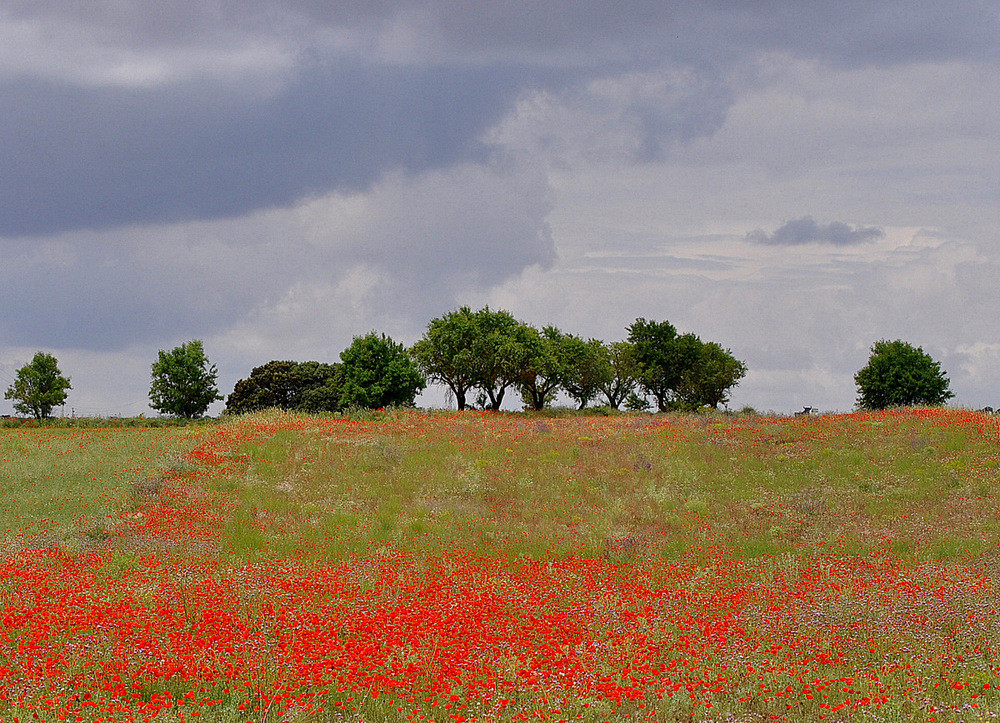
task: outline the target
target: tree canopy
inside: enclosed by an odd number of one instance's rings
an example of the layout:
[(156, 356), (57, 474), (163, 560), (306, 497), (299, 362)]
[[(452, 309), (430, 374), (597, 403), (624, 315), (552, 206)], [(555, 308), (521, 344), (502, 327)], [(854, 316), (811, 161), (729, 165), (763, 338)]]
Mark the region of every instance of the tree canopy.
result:
[(372, 332), (364, 336), (355, 337), (351, 345), (341, 353), (342, 369), (342, 380), (340, 392), (340, 406), (344, 408), (354, 406), (372, 409), (393, 406), (414, 406), (416, 396), (426, 385), (425, 379), (405, 347), (385, 335)]
[(690, 349), (685, 349), (686, 344), (678, 342), (677, 329), (667, 321), (659, 322), (638, 318), (629, 327), (628, 341), (633, 345), (638, 372), (637, 376), (639, 384), (646, 393), (655, 399), (658, 410), (662, 412), (667, 411), (681, 382), (686, 362), (682, 357)]
[(540, 332), (533, 327), (523, 325), (518, 331), (518, 338), (524, 350), (524, 360), (521, 373), (518, 379), (518, 385), (525, 407), (535, 410), (543, 409), (551, 403), (560, 388), (564, 388), (568, 370), (569, 361), (566, 354), (567, 335), (554, 326), (546, 326)]
[(5, 399), (14, 399), (13, 408), (20, 413), (32, 415), (36, 420), (49, 417), (53, 408), (64, 404), (67, 397), (67, 390), (71, 389), (70, 379), (62, 375), (59, 369), (57, 360), (53, 355), (40, 351), (34, 355), (32, 361), (18, 370), (14, 382), (5, 392)]
[(559, 351), (563, 361), (563, 374), (562, 385), (567, 394), (577, 403), (579, 409), (583, 409), (597, 396), (603, 385), (614, 379), (614, 368), (607, 362), (604, 343), (597, 339), (585, 340), (573, 334), (564, 334), (560, 342)]
[(644, 391), (655, 399), (659, 411), (676, 410), (693, 410), (705, 406), (715, 408), (729, 400), (729, 392), (747, 373), (746, 365), (717, 343), (702, 341), (697, 335), (690, 333), (678, 335), (670, 322), (654, 322), (639, 318), (629, 328), (629, 341), (633, 344), (637, 381)]
[(466, 306), (431, 320), (422, 338), (413, 345), (411, 353), (419, 368), (429, 382), (445, 385), (454, 397), (459, 411), (468, 407), (468, 395), (475, 387), (478, 380), (479, 366), (476, 356), (477, 338), (480, 330), (477, 315)]
[(278, 408), (289, 411), (318, 412), (326, 411), (333, 412), (340, 410), (339, 390), (341, 383), (342, 370), (339, 364), (325, 364), (317, 362), (272, 361), (254, 368), (248, 378), (239, 380), (227, 399), (225, 412), (232, 414), (246, 413), (268, 408)]
[(604, 345), (601, 354), (602, 359), (600, 363), (603, 370), (600, 374), (599, 390), (604, 395), (606, 403), (612, 408), (617, 409), (633, 394), (638, 383), (638, 365), (635, 354), (635, 347), (627, 341), (620, 341)]
[(495, 410), (500, 409), (507, 389), (517, 384), (525, 375), (530, 352), (528, 346), (530, 342), (527, 326), (506, 311), (500, 310), (494, 311), (485, 306), (475, 314), (477, 332), (473, 348), (475, 363), (475, 386), (480, 392), (477, 400), (480, 405)]
[(223, 398), (219, 393), (216, 385), (217, 371), (215, 365), (210, 364), (200, 340), (193, 340), (168, 351), (160, 350), (151, 370), (150, 407), (162, 413), (192, 419), (203, 416), (212, 403)]
[(867, 365), (858, 371), (854, 377), (858, 392), (857, 404), (860, 408), (876, 410), (899, 406), (941, 405), (955, 395), (949, 389), (950, 382), (938, 362), (921, 349), (901, 340), (880, 340), (873, 344)]
[(633, 396), (631, 407), (644, 408), (647, 402), (635, 393), (638, 389), (655, 399), (658, 410), (716, 407), (728, 401), (730, 391), (746, 373), (746, 366), (718, 343), (701, 341), (695, 334), (678, 334), (673, 324), (637, 319), (629, 328), (629, 340), (606, 344), (596, 339), (585, 340), (551, 325), (538, 329), (515, 318), (509, 312), (484, 308), (474, 312), (466, 306), (431, 320), (422, 338), (410, 350), (429, 382), (446, 385), (461, 410), (467, 408), (471, 391), (478, 391), (475, 403), (482, 408), (499, 409), (508, 388), (517, 388), (526, 409), (539, 410), (551, 404), (562, 390), (582, 409), (601, 393), (607, 404), (617, 409)]

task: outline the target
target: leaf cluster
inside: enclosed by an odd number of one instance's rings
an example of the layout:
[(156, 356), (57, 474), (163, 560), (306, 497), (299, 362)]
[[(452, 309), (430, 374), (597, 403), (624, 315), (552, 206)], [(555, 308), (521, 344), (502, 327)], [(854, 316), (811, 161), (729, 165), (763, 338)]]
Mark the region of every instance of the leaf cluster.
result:
[(653, 398), (660, 412), (673, 409), (692, 410), (707, 406), (715, 408), (729, 400), (729, 392), (747, 373), (747, 366), (716, 342), (705, 342), (693, 333), (678, 334), (676, 328), (668, 322), (649, 321), (639, 317), (629, 328), (629, 341), (633, 346), (639, 386), (649, 396)]
[(340, 391), (342, 384), (343, 368), (338, 364), (326, 364), (313, 361), (302, 362), (288, 361), (271, 361), (266, 364), (254, 368), (248, 378), (239, 380), (227, 398), (225, 412), (232, 414), (241, 414), (271, 408), (312, 413), (327, 411), (334, 412), (340, 410)]
[(351, 408), (374, 409), (388, 407), (413, 407), (416, 396), (426, 383), (405, 347), (385, 335), (372, 332), (364, 336), (356, 337), (348, 348), (341, 353), (341, 362), (332, 364), (316, 362), (272, 361), (253, 369), (249, 377), (238, 381), (227, 399), (226, 414), (239, 414), (270, 408), (304, 412), (342, 412)]
[(413, 407), (416, 395), (426, 386), (425, 380), (405, 347), (384, 334), (371, 332), (364, 336), (356, 337), (348, 348), (341, 353), (342, 381), (339, 400), (341, 408), (356, 407), (375, 409), (396, 406)]

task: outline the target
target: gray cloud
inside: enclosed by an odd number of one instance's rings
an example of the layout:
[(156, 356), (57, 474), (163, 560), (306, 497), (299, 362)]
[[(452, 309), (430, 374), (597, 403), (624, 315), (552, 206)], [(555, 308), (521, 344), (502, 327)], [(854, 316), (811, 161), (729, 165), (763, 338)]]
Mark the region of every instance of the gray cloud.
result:
[[(368, 325), (365, 316), (345, 312), (344, 306), (362, 304), (370, 318), (392, 318), (419, 325), (454, 304), (459, 293), (504, 282), (530, 266), (549, 267), (556, 255), (545, 219), (553, 204), (546, 177), (532, 166), (501, 162), (467, 165), (410, 176), (398, 174), (385, 178), (367, 192), (326, 194), (287, 208), (261, 211), (242, 218), (69, 234), (54, 238), (7, 239), (0, 247), (0, 336), (8, 344), (70, 347), (109, 351), (166, 338), (219, 334), (248, 318), (295, 326), (298, 336), (328, 338), (330, 325), (316, 323), (327, 313)], [(322, 311), (310, 305), (287, 306), (305, 288), (318, 306), (337, 298), (337, 304)], [(361, 284), (344, 282), (352, 278), (371, 280)]]
[(814, 243), (838, 246), (847, 246), (865, 243), (884, 238), (885, 234), (882, 229), (874, 227), (853, 227), (841, 222), (836, 221), (823, 225), (818, 224), (810, 215), (789, 221), (770, 234), (759, 229), (747, 234), (746, 239), (754, 243), (782, 246), (791, 246)]
[[(453, 0), (353, 4), (265, 0), (237, 4), (222, 0), (175, 8), (143, 1), (80, 3), (5, 1), (0, 15), (27, 33), (23, 52), (0, 58), (0, 235), (17, 236), (233, 216), (331, 191), (367, 189), (388, 171), (418, 172), (484, 157), (483, 135), (526, 94), (549, 89), (565, 102), (613, 120), (617, 113), (636, 135), (635, 158), (662, 161), (665, 143), (697, 139), (720, 129), (735, 95), (730, 72), (736, 59), (782, 52), (852, 64), (942, 59), (995, 52), (998, 18), (978, 3), (941, 4), (896, 0), (879, 4), (848, 2), (805, 7), (790, 0), (672, 3), (632, 0), (612, 6), (591, 0), (511, 6)], [(664, 70), (689, 77), (687, 84), (609, 100), (593, 93), (593, 81)], [(33, 58), (41, 42), (65, 60), (53, 69), (45, 53)], [(235, 75), (217, 75), (225, 57)], [(109, 64), (88, 74), (79, 66)], [(182, 73), (170, 73), (171, 64), (185, 65)], [(121, 84), (132, 73), (139, 85)], [(89, 51), (74, 54), (75, 43)]]
[(450, 71), (348, 65), (303, 71), (295, 81), (275, 95), (261, 99), (240, 90), (190, 85), (163, 89), (87, 89), (23, 82), (8, 84), (0, 95), (0, 137), (17, 140), (0, 146), (0, 235), (50, 234), (70, 229), (97, 229), (137, 223), (157, 223), (240, 215), (259, 208), (290, 204), (303, 196), (332, 190), (363, 190), (389, 170), (416, 172), (482, 157), (486, 151), (476, 139), (501, 113), (521, 83), (515, 70), (483, 68)]
[[(634, 317), (663, 318), (731, 347), (752, 366), (735, 402), (782, 410), (806, 404), (845, 408), (854, 402), (851, 378), (875, 338), (909, 337), (974, 369), (955, 384), (967, 400), (986, 393), (1000, 357), (991, 311), (975, 321), (967, 308), (995, 308), (997, 124), (999, 14), (982, 1), (850, 0), (833, 3), (763, 0), (484, 3), (465, 0), (260, 0), (165, 3), (148, 0), (0, 0), (0, 361), (8, 371), (38, 348), (58, 350), (71, 364), (76, 396), (133, 404), (144, 397), (154, 350), (202, 336), (228, 384), (271, 357), (335, 359), (353, 335), (375, 328), (412, 342), (430, 318), (461, 303), (505, 305), (527, 320), (613, 340)], [(861, 227), (829, 219), (868, 220)]]
[(336, 46), (368, 52), (394, 43), (410, 43), (410, 57), (438, 61), (449, 55), (528, 60), (553, 64), (605, 64), (609, 62), (672, 59), (708, 64), (749, 52), (789, 52), (851, 65), (997, 56), (995, 38), (1000, 19), (991, 4), (972, 0), (944, 3), (927, 0), (843, 0), (839, 2), (804, 4), (795, 0), (700, 0), (667, 4), (658, 0), (624, 0), (611, 4), (597, 0), (573, 0), (511, 4), (472, 2), (468, 0), (382, 0), (360, 3), (313, 0), (210, 0), (189, 4), (171, 4), (149, 0), (74, 2), (59, 0), (4, 0), (2, 10), (13, 20), (41, 23), (48, 27), (84, 26), (109, 46), (187, 44), (234, 34), (296, 37), (295, 45), (310, 44), (341, 31), (355, 39)]

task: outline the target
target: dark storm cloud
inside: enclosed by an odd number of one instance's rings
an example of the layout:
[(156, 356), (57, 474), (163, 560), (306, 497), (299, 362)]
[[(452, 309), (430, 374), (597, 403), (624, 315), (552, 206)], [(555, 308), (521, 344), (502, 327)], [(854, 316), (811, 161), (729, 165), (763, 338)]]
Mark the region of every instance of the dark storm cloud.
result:
[(404, 18), (436, 36), (444, 46), (465, 53), (519, 54), (554, 62), (569, 58), (578, 64), (674, 59), (709, 66), (748, 52), (788, 52), (850, 65), (979, 56), (997, 57), (996, 34), (1000, 19), (994, 5), (977, 0), (943, 3), (933, 0), (847, 0), (825, 3), (803, 3), (799, 0), (705, 0), (681, 3), (658, 0), (624, 0), (610, 4), (601, 0), (566, 0), (562, 2), (486, 3), (469, 0), (433, 0), (363, 4), (363, 10), (317, 0), (299, 0), (286, 4), (321, 25)]
[(388, 170), (420, 171), (483, 155), (476, 138), (505, 108), (521, 83), (517, 71), (491, 69), (387, 68), (344, 63), (334, 68), (312, 68), (275, 96), (262, 98), (211, 86), (137, 90), (116, 88), (84, 89), (63, 85), (17, 82), (0, 89), (0, 179), (0, 235), (49, 234), (65, 230), (239, 215), (261, 207), (287, 204), (306, 195), (333, 190), (364, 189)]
[(755, 243), (780, 246), (791, 246), (814, 243), (841, 246), (855, 245), (882, 239), (886, 235), (882, 229), (874, 227), (852, 227), (842, 222), (835, 221), (825, 225), (819, 225), (810, 215), (786, 223), (770, 234), (758, 229), (746, 235), (747, 240)]
[[(790, 0), (666, 3), (656, 0), (539, 2), (515, 5), (454, 0), (360, 3), (295, 0), (215, 1), (193, 4), (0, 0), (9, 17), (95, 33), (97, 53), (81, 54), (81, 64), (128, 49), (131, 53), (192, 47), (233, 51), (256, 40), (278, 44), (293, 64), (272, 89), (259, 66), (236, 79), (213, 78), (206, 67), (183, 80), (138, 86), (86, 84), (58, 74), (69, 70), (18, 65), (0, 85), (0, 235), (13, 236), (240, 215), (259, 208), (289, 204), (310, 194), (367, 188), (389, 170), (417, 172), (483, 156), (482, 136), (526, 91), (545, 86), (559, 92), (582, 88), (588, 80), (673, 64), (704, 80), (686, 97), (666, 109), (655, 98), (630, 105), (642, 137), (636, 160), (661, 160), (665, 138), (694, 139), (719, 129), (735, 96), (725, 72), (735, 58), (777, 51), (851, 64), (994, 54), (998, 14), (981, 3), (845, 2), (806, 6)], [(347, 50), (324, 47), (324, 33), (337, 31), (349, 39)], [(393, 58), (393, 43), (402, 34), (402, 60)]]
[(1000, 19), (993, 3), (971, 0), (943, 3), (936, 0), (850, 0), (806, 4), (798, 0), (697, 0), (681, 3), (666, 3), (661, 0), (563, 0), (559, 2), (484, 3), (473, 0), (370, 0), (362, 3), (344, 0), (203, 0), (197, 3), (167, 3), (139, 0), (4, 0), (0, 7), (14, 18), (44, 18), (108, 28), (123, 36), (147, 43), (219, 32), (220, 27), (279, 33), (290, 27), (383, 27), (393, 24), (409, 24), (424, 32), (433, 32), (450, 45), (468, 50), (491, 48), (544, 51), (577, 47), (634, 53), (637, 43), (676, 48), (687, 48), (724, 41), (773, 49), (812, 48), (814, 52), (847, 57), (851, 54), (902, 56), (980, 52), (995, 53), (994, 34)]

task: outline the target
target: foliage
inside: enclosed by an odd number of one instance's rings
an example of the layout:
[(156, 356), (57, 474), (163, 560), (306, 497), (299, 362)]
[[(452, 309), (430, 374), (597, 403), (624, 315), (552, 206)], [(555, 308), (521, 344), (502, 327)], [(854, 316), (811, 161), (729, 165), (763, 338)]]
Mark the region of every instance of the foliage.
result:
[(563, 386), (568, 370), (568, 360), (565, 353), (566, 335), (554, 326), (547, 326), (540, 332), (533, 327), (523, 324), (518, 331), (518, 338), (525, 351), (524, 361), (519, 378), (518, 385), (525, 407), (532, 410), (540, 410), (549, 405), (554, 398), (558, 389)]
[(704, 342), (693, 333), (679, 334), (670, 322), (654, 322), (639, 318), (629, 328), (629, 341), (633, 344), (637, 379), (644, 392), (654, 397), (659, 411), (676, 410), (693, 410), (703, 406), (715, 408), (728, 401), (729, 391), (747, 372), (746, 365), (715, 342)]
[(226, 413), (239, 414), (270, 408), (277, 408), (289, 411), (318, 412), (334, 412), (340, 410), (339, 395), (342, 371), (340, 365), (315, 362), (273, 361), (253, 369), (249, 377), (238, 381), (227, 399)]
[(15, 410), (23, 414), (31, 414), (36, 420), (49, 417), (53, 408), (64, 404), (67, 397), (67, 390), (71, 389), (70, 379), (63, 376), (59, 369), (57, 360), (53, 355), (39, 351), (34, 356), (31, 362), (20, 368), (16, 373), (15, 382), (5, 391), (5, 399), (15, 399), (13, 406)]
[(468, 394), (476, 385), (479, 368), (476, 352), (477, 339), (480, 332), (479, 319), (468, 307), (462, 307), (431, 320), (422, 338), (413, 345), (411, 353), (421, 371), (431, 383), (446, 385), (455, 398), (459, 411), (468, 408)]
[(638, 394), (632, 390), (624, 401), (625, 410), (636, 412), (646, 412), (650, 410), (651, 406), (647, 398)]
[(383, 334), (372, 332), (364, 336), (355, 337), (351, 345), (341, 353), (342, 367), (342, 381), (340, 393), (340, 405), (344, 408), (354, 406), (371, 409), (393, 406), (413, 407), (416, 395), (425, 387), (425, 379), (405, 347)]
[(868, 364), (857, 372), (854, 377), (858, 391), (857, 405), (863, 409), (884, 409), (897, 406), (940, 405), (955, 395), (949, 389), (949, 381), (938, 362), (920, 348), (899, 340), (879, 340), (872, 347)]
[(684, 372), (691, 364), (691, 356), (695, 353), (689, 337), (679, 341), (676, 328), (668, 322), (647, 321), (643, 318), (637, 318), (629, 327), (629, 341), (634, 346), (636, 363), (638, 370), (638, 381), (644, 392), (655, 399), (658, 410), (662, 412), (668, 411), (682, 381)]
[(604, 343), (597, 339), (584, 340), (578, 336), (566, 333), (561, 340), (559, 351), (563, 361), (563, 373), (562, 386), (568, 395), (577, 402), (579, 409), (584, 409), (597, 395), (604, 385), (611, 383), (615, 377), (614, 369), (608, 360)]
[(691, 409), (707, 406), (715, 409), (729, 400), (729, 392), (747, 373), (747, 366), (715, 342), (702, 342), (695, 337), (697, 344), (696, 355), (692, 356), (693, 364), (685, 369), (677, 396), (684, 408)]
[(639, 369), (634, 345), (626, 341), (620, 341), (605, 345), (601, 351), (601, 365), (599, 390), (603, 394), (608, 405), (614, 409), (618, 409), (634, 392), (638, 384)]
[(193, 419), (203, 416), (214, 401), (223, 399), (216, 386), (217, 372), (215, 365), (210, 364), (200, 340), (193, 340), (168, 351), (159, 350), (157, 359), (152, 365), (150, 396), (150, 407), (162, 413)]
[(694, 334), (679, 335), (670, 322), (653, 322), (638, 318), (629, 328), (629, 341), (606, 345), (598, 339), (586, 340), (548, 325), (540, 331), (514, 318), (509, 312), (484, 308), (474, 313), (466, 306), (431, 321), (423, 337), (412, 347), (412, 354), (429, 381), (446, 385), (462, 411), (468, 407), (468, 393), (479, 390), (476, 402), (482, 408), (499, 409), (507, 389), (516, 386), (527, 409), (539, 411), (551, 403), (561, 388), (583, 409), (601, 392), (609, 405), (616, 410), (636, 393), (637, 386), (655, 399), (659, 411), (693, 409), (706, 405), (715, 408), (728, 400), (729, 391), (746, 373), (746, 366), (716, 343), (704, 343)]
[(507, 389), (514, 385), (524, 376), (529, 353), (526, 343), (530, 341), (526, 325), (516, 319), (508, 312), (501, 310), (493, 311), (486, 307), (475, 313), (476, 333), (473, 354), (475, 361), (475, 386), (480, 392), (477, 402), (483, 407), (499, 411)]

